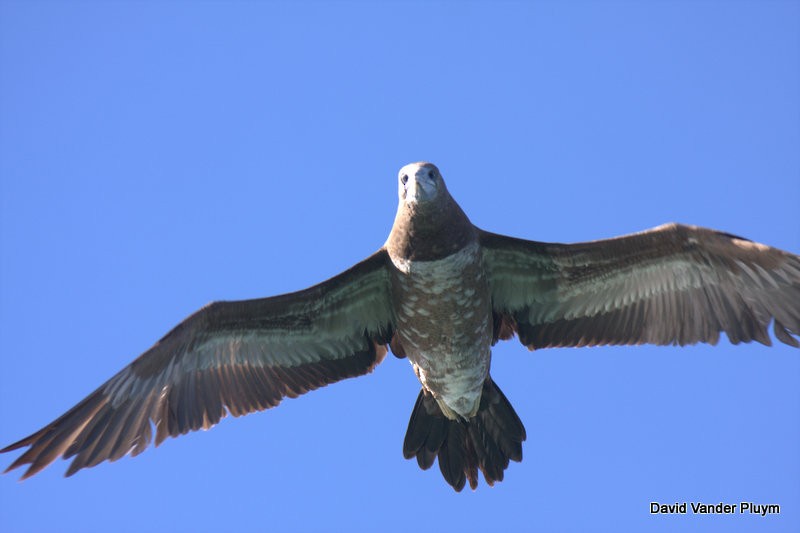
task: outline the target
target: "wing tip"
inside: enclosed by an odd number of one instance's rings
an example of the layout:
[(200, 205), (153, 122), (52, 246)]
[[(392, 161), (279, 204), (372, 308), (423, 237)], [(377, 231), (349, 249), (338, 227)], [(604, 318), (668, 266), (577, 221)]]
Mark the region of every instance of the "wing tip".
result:
[(17, 450), (26, 446), (29, 446), (33, 441), (36, 434), (32, 434), (34, 435), (29, 436), (11, 444), (1, 449), (0, 448), (0, 453), (6, 453)]

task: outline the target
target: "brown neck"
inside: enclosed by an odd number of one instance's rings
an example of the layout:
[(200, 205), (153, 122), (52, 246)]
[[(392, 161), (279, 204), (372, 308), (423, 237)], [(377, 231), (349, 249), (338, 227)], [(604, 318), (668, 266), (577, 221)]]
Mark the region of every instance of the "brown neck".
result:
[(476, 230), (458, 204), (445, 192), (441, 200), (424, 204), (408, 204), (401, 202), (389, 238), (386, 243), (386, 248), (392, 257), (408, 260), (429, 261), (444, 258), (460, 250), (477, 239)]

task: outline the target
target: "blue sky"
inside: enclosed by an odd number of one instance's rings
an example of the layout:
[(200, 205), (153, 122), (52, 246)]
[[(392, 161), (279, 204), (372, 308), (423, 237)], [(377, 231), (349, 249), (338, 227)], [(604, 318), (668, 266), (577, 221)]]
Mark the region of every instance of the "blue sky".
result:
[[(475, 224), (492, 231), (537, 240), (568, 242), (609, 237), (675, 221), (718, 228), (797, 253), (800, 249), (800, 2), (552, 2), (506, 3), (0, 2), (0, 7), (0, 359), (0, 444), (8, 444), (47, 424), (121, 368), (187, 315), (211, 300), (260, 297), (296, 290), (330, 277), (375, 251), (387, 237), (396, 205), (396, 169), (423, 158), (438, 163), (452, 193)], [(800, 352), (784, 346), (731, 346), (725, 339), (718, 347), (553, 349), (530, 353), (513, 340), (495, 348), (492, 373), (528, 428), (522, 464), (511, 464), (503, 484), (455, 494), (436, 469), (424, 473), (400, 454), (403, 437), (419, 386), (407, 362), (389, 357), (371, 376), (335, 384), (267, 411), (167, 442), (156, 449), (65, 478), (62, 460), (23, 484), (15, 473), (0, 477), (0, 528), (4, 531), (373, 531), (521, 530), (575, 531), (790, 531), (800, 526)], [(781, 504), (781, 516), (650, 516), (650, 501), (756, 502)]]

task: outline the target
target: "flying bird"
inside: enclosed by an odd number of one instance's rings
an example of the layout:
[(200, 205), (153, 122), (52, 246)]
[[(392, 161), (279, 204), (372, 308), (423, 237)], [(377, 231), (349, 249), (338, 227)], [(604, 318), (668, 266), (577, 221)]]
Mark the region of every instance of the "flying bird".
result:
[(607, 345), (716, 343), (723, 331), (732, 343), (756, 341), (770, 346), (769, 323), (777, 339), (798, 348), (800, 331), (800, 256), (726, 233), (674, 223), (618, 238), (574, 244), (536, 242), (490, 233), (475, 227), (449, 193), (437, 166), (421, 161), (404, 166), (398, 175), (399, 205), (388, 240), (376, 253), (331, 279), (301, 291), (262, 299), (214, 302), (192, 314), (131, 363), (58, 419), (0, 452), (27, 448), (5, 472), (29, 464), (22, 479), (32, 476), (60, 457), (73, 459), (65, 475), (128, 455), (139, 455), (154, 438), (156, 444), (190, 431), (210, 428), (229, 413), (238, 416), (276, 406), (286, 397), (292, 398), (331, 383), (371, 372), (390, 351), (398, 358), (408, 358), (421, 385), (404, 440), (403, 453), (427, 470), (437, 459), (443, 477), (457, 491), (477, 487), (479, 470), (489, 485), (502, 480), (510, 461), (521, 461), (526, 432), (522, 422), (490, 374), (492, 345), (515, 336), (529, 349)]

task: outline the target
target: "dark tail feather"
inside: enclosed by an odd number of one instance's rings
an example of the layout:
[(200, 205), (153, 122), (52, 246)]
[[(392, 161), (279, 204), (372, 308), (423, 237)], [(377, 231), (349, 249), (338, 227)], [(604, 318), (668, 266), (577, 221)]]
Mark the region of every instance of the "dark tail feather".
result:
[(408, 459), (416, 456), (419, 466), (423, 469), (429, 469), (437, 456), (440, 469), (446, 481), (457, 491), (461, 491), (467, 480), (474, 491), (478, 483), (478, 468), (482, 471), (486, 481), (490, 486), (502, 479), (510, 460), (522, 461), (522, 442), (527, 438), (524, 426), (504, 395), (488, 376), (484, 384), (479, 409), (475, 416), (467, 420), (451, 420), (445, 417), (432, 395), (423, 388), (420, 392), (411, 416), (403, 448), (404, 456)]

